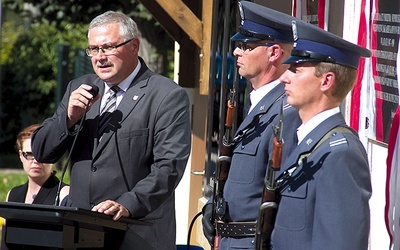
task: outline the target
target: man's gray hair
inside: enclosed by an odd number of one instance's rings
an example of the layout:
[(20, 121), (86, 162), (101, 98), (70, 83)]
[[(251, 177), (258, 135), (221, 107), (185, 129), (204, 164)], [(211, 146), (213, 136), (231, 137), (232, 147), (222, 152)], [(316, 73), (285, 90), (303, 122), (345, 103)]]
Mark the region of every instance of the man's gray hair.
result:
[(140, 35), (136, 22), (134, 21), (129, 17), (124, 14), (125, 13), (114, 11), (108, 11), (94, 18), (89, 25), (88, 32), (88, 38), (90, 33), (90, 32), (93, 28), (107, 25), (111, 23), (118, 23), (120, 27), (120, 34), (122, 38), (126, 41), (126, 40), (134, 38), (138, 38)]

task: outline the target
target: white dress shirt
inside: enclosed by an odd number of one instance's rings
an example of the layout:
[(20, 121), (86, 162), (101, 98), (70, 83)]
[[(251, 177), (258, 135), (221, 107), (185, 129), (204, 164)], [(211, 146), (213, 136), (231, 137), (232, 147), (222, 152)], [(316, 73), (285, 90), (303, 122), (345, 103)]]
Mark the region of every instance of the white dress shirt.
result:
[(275, 87), (280, 84), (280, 83), (279, 79), (276, 80), (271, 82), (261, 87), (256, 90), (253, 90), (250, 94), (251, 106), (248, 112), (249, 114), (253, 108), (260, 102), (262, 98), (266, 95)]
[(315, 128), (324, 121), (330, 117), (340, 112), (340, 107), (336, 107), (322, 112), (318, 114), (313, 117), (306, 123), (301, 125), (297, 130), (298, 144)]
[[(117, 94), (117, 98), (116, 105), (118, 108), (118, 106), (122, 99), (125, 93), (134, 79), (138, 73), (141, 67), (141, 64), (139, 60), (138, 63), (135, 69), (134, 70), (127, 78), (117, 85), (122, 91), (119, 91)], [(104, 81), (105, 86), (104, 93), (106, 93), (102, 96), (101, 105), (100, 107), (103, 107), (105, 105), (106, 101), (111, 94), (110, 91), (109, 91), (112, 86), (105, 82)]]

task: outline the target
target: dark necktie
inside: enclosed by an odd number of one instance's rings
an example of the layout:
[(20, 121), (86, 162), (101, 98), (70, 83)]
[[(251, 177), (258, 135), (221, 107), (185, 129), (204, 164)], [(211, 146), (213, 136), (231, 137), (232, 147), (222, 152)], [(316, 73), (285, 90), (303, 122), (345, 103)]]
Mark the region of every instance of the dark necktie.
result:
[(106, 101), (106, 103), (102, 109), (100, 113), (99, 128), (99, 138), (100, 138), (108, 124), (111, 117), (111, 113), (115, 111), (116, 108), (117, 94), (120, 90), (121, 89), (117, 86), (113, 86), (109, 91), (110, 95)]
[(290, 152), (294, 151), (294, 149), (298, 146), (298, 142), (297, 129), (294, 133), (293, 138), (293, 142), (290, 148)]
[(110, 112), (109, 113), (113, 112), (116, 108), (117, 93), (119, 92), (120, 88), (117, 86), (112, 86), (114, 87), (110, 88), (108, 92), (111, 93), (107, 100), (106, 99), (106, 103), (102, 109), (100, 113), (100, 115), (101, 115), (106, 112)]
[(250, 92), (247, 96), (246, 100), (245, 111), (244, 117), (247, 116), (251, 107), (251, 103)]

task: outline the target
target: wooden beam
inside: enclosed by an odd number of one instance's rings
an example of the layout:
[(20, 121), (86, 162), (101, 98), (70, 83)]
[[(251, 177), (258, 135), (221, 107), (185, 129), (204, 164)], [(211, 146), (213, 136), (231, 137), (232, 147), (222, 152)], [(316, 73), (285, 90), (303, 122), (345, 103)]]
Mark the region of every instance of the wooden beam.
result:
[(200, 49), (203, 43), (202, 40), (202, 23), (192, 11), (180, 0), (155, 0), (168, 14), (185, 32), (196, 44)]
[[(175, 26), (171, 24), (171, 19), (176, 23), (198, 47), (200, 49), (199, 60), (200, 58), (199, 93), (202, 95), (208, 95), (210, 74), (211, 56), (210, 54), (211, 48), (212, 18), (213, 14), (213, 0), (201, 0), (202, 10), (202, 20), (200, 20), (186, 4), (181, 0), (155, 0), (153, 1), (141, 1), (142, 3), (174, 38), (177, 42), (182, 43), (182, 37), (177, 30)], [(164, 16), (162, 12), (167, 13)]]
[(200, 65), (200, 70), (199, 89), (200, 95), (208, 95), (209, 89), (210, 72), (211, 58), (210, 51), (211, 53), (211, 43), (213, 11), (213, 0), (203, 0), (202, 13), (202, 18), (203, 24), (202, 35), (203, 39), (201, 48)]
[(146, 0), (141, 0), (141, 2), (152, 15), (161, 25), (172, 37), (173, 39), (179, 43), (183, 42), (182, 41), (182, 37), (185, 33), (184, 32), (180, 27), (165, 11), (159, 4), (154, 1)]

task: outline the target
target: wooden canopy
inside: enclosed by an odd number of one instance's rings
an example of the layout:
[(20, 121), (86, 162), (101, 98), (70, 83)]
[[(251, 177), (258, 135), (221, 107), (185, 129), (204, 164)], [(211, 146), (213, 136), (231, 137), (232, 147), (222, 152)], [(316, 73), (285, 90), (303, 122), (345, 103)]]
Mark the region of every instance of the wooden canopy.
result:
[(199, 87), (199, 94), (204, 95), (208, 95), (208, 88), (210, 68), (210, 59), (212, 20), (213, 0), (200, 0), (196, 1), (190, 0), (186, 1), (178, 0), (141, 0), (141, 2), (153, 16), (173, 38), (177, 42), (180, 44), (180, 57), (179, 80), (180, 85), (184, 87), (195, 87)]

